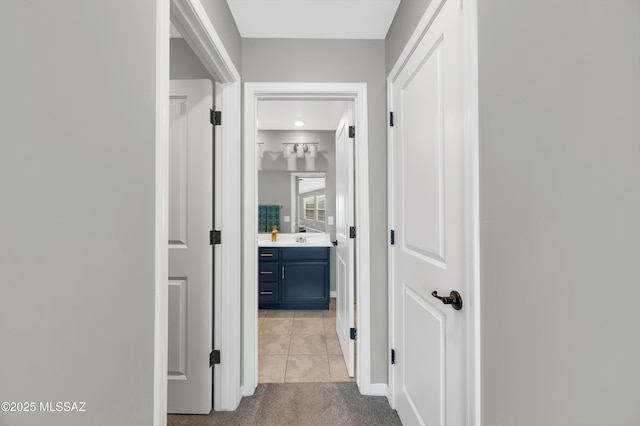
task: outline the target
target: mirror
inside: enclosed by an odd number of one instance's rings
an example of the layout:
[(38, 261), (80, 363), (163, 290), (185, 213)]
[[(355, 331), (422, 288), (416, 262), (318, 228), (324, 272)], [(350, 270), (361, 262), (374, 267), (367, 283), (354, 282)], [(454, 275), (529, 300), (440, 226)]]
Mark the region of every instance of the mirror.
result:
[(330, 203), (327, 199), (327, 181), (325, 172), (294, 172), (278, 170), (260, 170), (258, 174), (258, 191), (259, 217), (258, 231), (262, 233), (271, 231), (271, 226), (276, 225), (279, 231), (288, 233), (303, 232), (330, 232), (326, 226), (329, 215), (327, 208)]
[[(258, 233), (271, 232), (272, 226), (277, 226), (278, 231), (286, 233), (307, 232), (327, 232), (334, 238), (335, 228), (333, 221), (335, 214), (335, 131), (317, 130), (296, 131), (284, 130), (258, 130), (258, 138), (261, 148), (258, 175)], [(286, 158), (284, 147), (290, 144), (315, 144), (315, 158), (311, 157), (310, 152), (304, 152), (303, 156), (298, 157), (294, 154)], [(307, 198), (306, 211), (304, 204), (305, 196)], [(311, 179), (323, 179), (324, 185), (318, 180)], [(310, 188), (306, 185), (317, 185)]]

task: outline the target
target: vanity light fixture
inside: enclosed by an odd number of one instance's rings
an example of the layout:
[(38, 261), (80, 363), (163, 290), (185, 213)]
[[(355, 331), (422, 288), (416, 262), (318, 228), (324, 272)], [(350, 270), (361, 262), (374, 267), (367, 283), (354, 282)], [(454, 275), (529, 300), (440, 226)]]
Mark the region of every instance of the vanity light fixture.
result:
[(292, 145), (290, 144), (284, 144), (283, 149), (283, 157), (288, 159), (289, 158), (291, 157), (292, 149)]
[(290, 158), (293, 152), (295, 152), (297, 158), (305, 158), (305, 152), (308, 152), (311, 158), (316, 158), (318, 151), (317, 147), (318, 143), (315, 142), (311, 143), (283, 143), (283, 158)]
[(304, 154), (307, 149), (306, 145), (302, 144), (298, 144), (295, 146), (297, 159), (298, 158), (304, 158)]

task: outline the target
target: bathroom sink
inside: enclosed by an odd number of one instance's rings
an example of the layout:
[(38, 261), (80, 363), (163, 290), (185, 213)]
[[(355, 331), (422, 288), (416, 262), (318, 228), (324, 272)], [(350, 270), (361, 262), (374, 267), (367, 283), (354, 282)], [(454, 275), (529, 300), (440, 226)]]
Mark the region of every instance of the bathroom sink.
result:
[(326, 233), (305, 233), (301, 235), (301, 233), (278, 233), (276, 242), (271, 242), (271, 233), (267, 233), (263, 234), (258, 234), (258, 247), (294, 247), (303, 245), (307, 247), (331, 247), (333, 246), (330, 240), (330, 235)]

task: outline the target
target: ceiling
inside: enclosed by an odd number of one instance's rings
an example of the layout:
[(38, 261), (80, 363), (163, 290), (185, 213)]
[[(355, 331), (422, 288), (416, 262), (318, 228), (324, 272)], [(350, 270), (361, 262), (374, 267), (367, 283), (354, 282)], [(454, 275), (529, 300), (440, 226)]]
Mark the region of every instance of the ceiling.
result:
[(391, 24), (401, 0), (227, 0), (230, 9), (242, 38), (291, 38), (314, 39), (384, 39)]
[[(295, 100), (261, 100), (258, 104), (258, 130), (336, 130), (340, 121), (350, 102), (351, 101)], [(304, 121), (304, 126), (298, 127), (293, 124), (296, 120)]]
[[(242, 38), (290, 38), (313, 39), (384, 39), (401, 0), (227, 0), (228, 4)], [(274, 100), (259, 102), (258, 113), (258, 130), (335, 130), (349, 102), (341, 101)], [(181, 37), (176, 28), (171, 24), (171, 37)], [(302, 127), (298, 127), (293, 124), (298, 119), (306, 124)]]

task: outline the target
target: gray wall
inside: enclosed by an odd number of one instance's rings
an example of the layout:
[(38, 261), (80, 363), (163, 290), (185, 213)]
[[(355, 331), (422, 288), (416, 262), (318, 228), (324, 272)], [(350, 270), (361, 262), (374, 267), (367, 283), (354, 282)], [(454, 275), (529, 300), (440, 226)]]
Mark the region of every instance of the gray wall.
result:
[(386, 131), (385, 49), (383, 40), (302, 40), (280, 39), (242, 39), (242, 79), (247, 82), (366, 82), (368, 90), (370, 191), (371, 259), (371, 329), (376, 331), (371, 335), (371, 383), (387, 383), (387, 254)]
[(385, 75), (389, 74), (406, 45), (417, 25), (422, 18), (431, 0), (402, 0), (400, 3), (385, 40), (386, 70)]
[(208, 79), (215, 82), (214, 77), (210, 74), (183, 38), (170, 38), (170, 79)]
[(640, 311), (635, 304), (640, 298), (638, 263), (640, 256), (640, 4), (637, 0), (565, 0), (545, 1), (479, 0), (480, 151), (481, 191), (482, 405), (483, 425), (624, 426), (640, 425)]
[(129, 1), (79, 1), (33, 2), (6, 0), (0, 4), (0, 55), (3, 59), (0, 87), (0, 197), (2, 205), (0, 212), (0, 335), (2, 339), (0, 370), (0, 401), (86, 401), (86, 413), (0, 413), (0, 425), (150, 425), (153, 417), (155, 190), (155, 145), (156, 1), (139, 0), (134, 8)]
[(291, 202), (291, 181), (290, 172), (282, 171), (260, 171), (258, 175), (258, 195), (259, 205), (277, 205), (282, 206), (280, 213), (280, 219), (279, 232), (290, 233), (290, 223), (284, 223), (284, 216), (291, 216), (292, 207)]
[(201, 0), (202, 5), (211, 21), (217, 33), (224, 45), (226, 50), (234, 64), (240, 74), (242, 67), (241, 57), (242, 41), (237, 26), (228, 6), (227, 1), (223, 0)]

